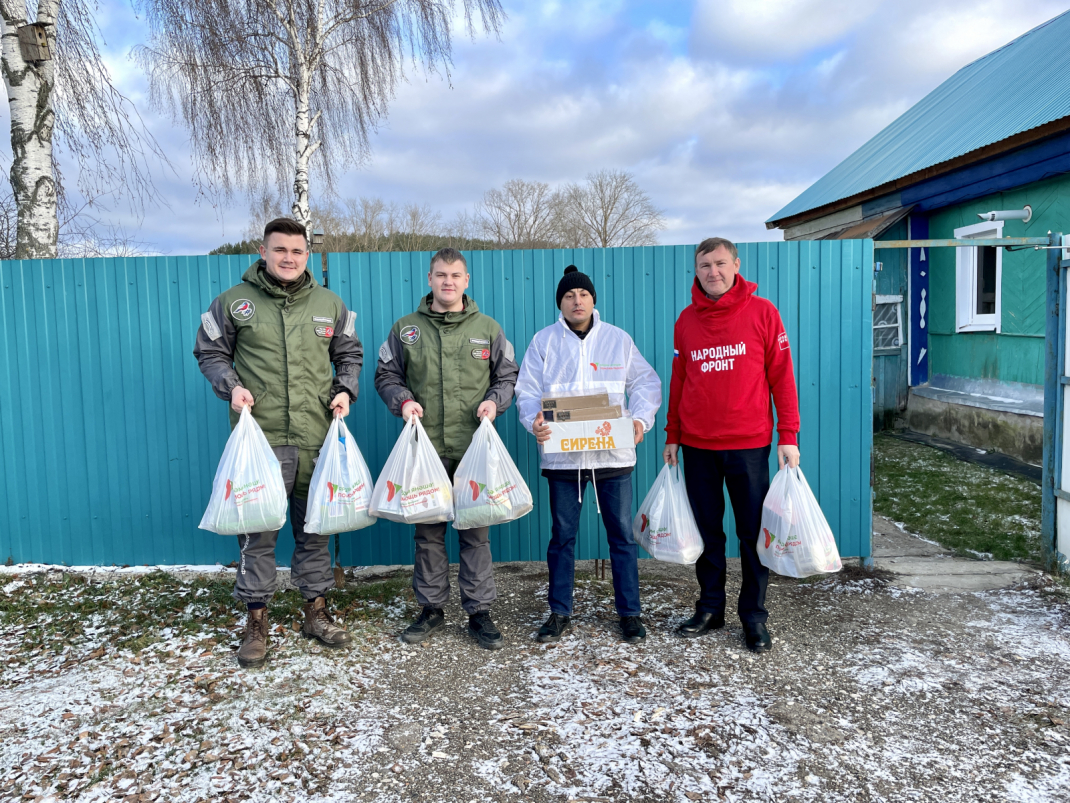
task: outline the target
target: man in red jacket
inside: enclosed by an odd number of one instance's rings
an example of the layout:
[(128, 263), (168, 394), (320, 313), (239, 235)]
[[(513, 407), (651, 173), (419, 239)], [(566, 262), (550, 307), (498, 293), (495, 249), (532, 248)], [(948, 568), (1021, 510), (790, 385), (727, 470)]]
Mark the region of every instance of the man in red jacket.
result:
[(798, 466), (800, 456), (796, 441), (799, 428), (798, 402), (788, 338), (776, 307), (769, 301), (756, 296), (757, 285), (739, 276), (740, 262), (735, 244), (723, 238), (709, 238), (698, 245), (691, 305), (684, 309), (676, 323), (664, 461), (675, 466), (682, 444), (688, 496), (706, 547), (695, 567), (700, 589), (695, 615), (678, 626), (677, 634), (693, 638), (725, 625), (726, 534), (723, 529), (725, 483), (733, 507), (742, 562), (742, 586), (737, 606), (747, 647), (757, 653), (771, 649), (765, 605), (768, 571), (758, 560), (757, 545), (763, 501), (769, 488), (769, 458), (773, 427), (772, 401), (776, 404), (779, 466)]

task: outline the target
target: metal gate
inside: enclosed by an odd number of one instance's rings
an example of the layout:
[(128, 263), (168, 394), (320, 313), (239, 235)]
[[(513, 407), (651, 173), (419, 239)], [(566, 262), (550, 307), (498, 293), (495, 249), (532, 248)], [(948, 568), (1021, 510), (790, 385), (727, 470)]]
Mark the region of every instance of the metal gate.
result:
[[(196, 529), (228, 431), (226, 407), (201, 376), (191, 352), (200, 315), (219, 292), (237, 283), (252, 258), (199, 256), (1, 262), (0, 273), (0, 560), (74, 565), (228, 563), (237, 556), (235, 540)], [(802, 465), (845, 555), (869, 557), (871, 525), (872, 240), (740, 244), (743, 275), (780, 309), (794, 351), (800, 396)], [(660, 470), (675, 318), (690, 301), (694, 245), (611, 249), (470, 252), (471, 294), (483, 311), (499, 320), (521, 356), (535, 331), (555, 320), (554, 291), (564, 266), (574, 263), (594, 278), (602, 319), (626, 329), (662, 378), (665, 400), (652, 433), (640, 447), (634, 483), (636, 507)], [(374, 474), (380, 470), (401, 427), (376, 396), (373, 385), (375, 354), (394, 320), (412, 311), (425, 291), (430, 253), (329, 254), (328, 282), (358, 314), (357, 327), (367, 355), (360, 396), (348, 421)], [(492, 549), (496, 560), (543, 560), (550, 535), (549, 505), (533, 439), (519, 426), (514, 407), (498, 420), (498, 428), (536, 495), (536, 511), (521, 520), (492, 530)], [(340, 539), (344, 565), (412, 563), (412, 529), (382, 522)], [(577, 552), (581, 558), (609, 557), (593, 504), (586, 505)], [(276, 550), (280, 564), (287, 565), (294, 545), (287, 527)]]
[[(1042, 556), (1047, 567), (1070, 572), (1070, 442), (1064, 437), (1070, 426), (1070, 405), (1065, 404), (1067, 389), (1070, 384), (1070, 329), (1067, 325), (1068, 275), (1070, 268), (1070, 248), (1047, 250), (1047, 309), (1043, 473), (1042, 484)], [(1062, 236), (1057, 234), (1053, 242), (1063, 242)]]

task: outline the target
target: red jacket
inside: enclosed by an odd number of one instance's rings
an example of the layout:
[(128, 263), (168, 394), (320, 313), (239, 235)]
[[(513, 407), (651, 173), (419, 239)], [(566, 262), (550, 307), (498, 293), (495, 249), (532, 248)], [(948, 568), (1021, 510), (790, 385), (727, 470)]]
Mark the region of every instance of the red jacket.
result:
[(683, 310), (675, 325), (673, 358), (666, 441), (711, 450), (758, 448), (771, 444), (774, 423), (770, 392), (777, 408), (779, 445), (796, 445), (800, 425), (798, 402), (789, 343), (779, 312), (771, 302), (754, 295), (758, 286), (738, 275), (731, 289), (716, 301), (709, 299), (696, 279), (692, 288), (692, 304)]

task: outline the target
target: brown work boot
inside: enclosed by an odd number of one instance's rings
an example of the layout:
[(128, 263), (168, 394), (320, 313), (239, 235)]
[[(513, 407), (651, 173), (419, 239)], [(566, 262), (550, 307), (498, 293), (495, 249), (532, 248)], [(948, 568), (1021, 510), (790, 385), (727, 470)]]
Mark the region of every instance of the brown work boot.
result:
[(327, 610), (324, 597), (318, 597), (314, 600), (306, 603), (303, 609), (304, 615), (304, 623), (301, 631), (305, 638), (315, 638), (324, 645), (331, 648), (339, 648), (348, 644), (351, 640), (350, 634), (345, 630), (334, 623), (334, 619)]
[(237, 659), (240, 666), (247, 668), (253, 668), (261, 666), (266, 662), (268, 642), (268, 621), (266, 608), (248, 610), (247, 624), (241, 645), (237, 653)]

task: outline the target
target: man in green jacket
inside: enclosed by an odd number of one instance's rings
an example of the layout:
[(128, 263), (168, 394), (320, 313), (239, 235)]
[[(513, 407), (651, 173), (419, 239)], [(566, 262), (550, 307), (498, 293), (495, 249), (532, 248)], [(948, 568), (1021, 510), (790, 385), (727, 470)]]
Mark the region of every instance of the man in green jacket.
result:
[[(363, 348), (355, 333), (356, 313), (347, 310), (340, 297), (318, 284), (307, 267), (309, 254), (305, 228), (294, 220), (282, 217), (266, 224), (260, 259), (245, 272), (242, 282), (219, 295), (201, 317), (194, 352), (201, 370), (219, 397), (230, 402), (231, 428), (237, 423), (242, 406), (248, 406), (278, 458), (288, 494), (295, 548), (291, 564), (291, 579), (305, 598), (303, 634), (330, 647), (342, 647), (350, 641), (350, 635), (335, 623), (326, 606), (325, 594), (334, 584), (329, 548), (329, 536), (304, 533), (308, 489), (315, 461), (327, 433), (332, 415), (345, 417), (358, 392), (358, 378), (363, 362)], [(238, 658), (242, 667), (260, 666), (266, 661), (268, 641), (266, 606), (277, 586), (275, 555), (277, 531), (243, 535), (234, 597), (246, 604), (249, 616)]]
[[(419, 416), (451, 479), (483, 416), (492, 420), (510, 406), (518, 371), (514, 350), (496, 321), (478, 312), (477, 304), (465, 294), (470, 278), (463, 254), (449, 247), (433, 255), (427, 280), (432, 291), (421, 302), (417, 311), (397, 321), (380, 349), (374, 386), (392, 413), (407, 420), (413, 415)], [(448, 559), (445, 544), (446, 522), (414, 525), (416, 546), (413, 586), (416, 597), (423, 609), (418, 619), (400, 635), (406, 643), (419, 643), (444, 626), (443, 608), (449, 597)], [(488, 615), (496, 594), (489, 541), (489, 526), (458, 531), (460, 548), (459, 585), (462, 607), (469, 616), (469, 631), (483, 648), (492, 649), (503, 647), (503, 637)]]

